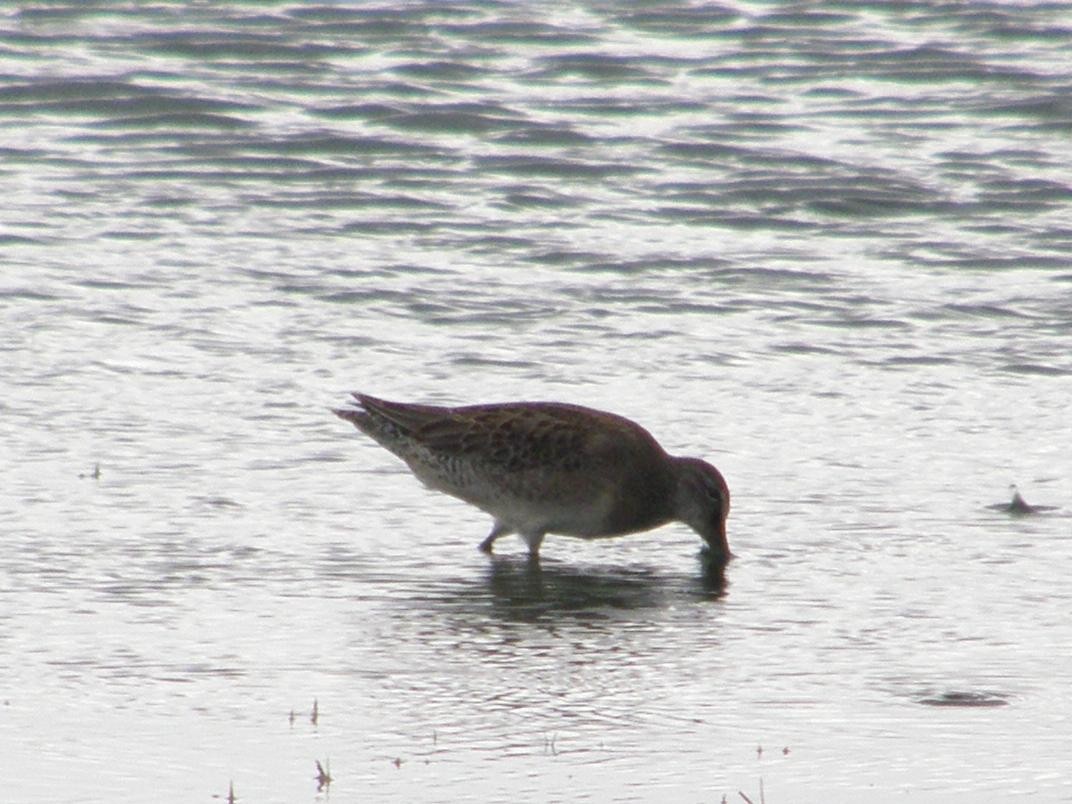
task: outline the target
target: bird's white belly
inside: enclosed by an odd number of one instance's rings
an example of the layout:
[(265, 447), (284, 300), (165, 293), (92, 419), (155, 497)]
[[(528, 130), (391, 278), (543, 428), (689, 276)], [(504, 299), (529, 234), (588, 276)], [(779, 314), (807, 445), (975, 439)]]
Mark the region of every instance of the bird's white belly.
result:
[(602, 535), (606, 532), (606, 524), (610, 508), (610, 496), (593, 500), (588, 505), (566, 504), (555, 504), (544, 501), (537, 503), (500, 500), (489, 502), (482, 502), (477, 505), (490, 514), (499, 522), (520, 533), (553, 533), (583, 537), (592, 537)]
[(607, 525), (614, 502), (613, 493), (609, 490), (578, 495), (575, 489), (564, 489), (561, 495), (529, 496), (529, 489), (521, 477), (513, 483), (490, 483), (486, 476), (473, 470), (467, 462), (458, 461), (451, 464), (448, 472), (440, 463), (411, 461), (410, 466), (416, 476), (428, 487), (459, 498), (485, 511), (510, 530), (523, 534), (552, 533), (583, 537), (607, 535)]

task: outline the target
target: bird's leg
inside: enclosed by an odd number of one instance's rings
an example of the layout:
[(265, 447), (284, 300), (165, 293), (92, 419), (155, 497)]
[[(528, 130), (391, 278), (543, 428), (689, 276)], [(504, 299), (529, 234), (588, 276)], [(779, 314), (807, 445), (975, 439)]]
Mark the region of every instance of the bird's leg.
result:
[(521, 534), (528, 547), (529, 555), (530, 560), (538, 561), (539, 557), (539, 550), (545, 534), (541, 531), (536, 533), (527, 533)]
[(479, 549), (484, 552), (490, 554), (493, 552), (493, 544), (498, 538), (511, 532), (511, 529), (496, 520), (490, 533), (480, 544)]

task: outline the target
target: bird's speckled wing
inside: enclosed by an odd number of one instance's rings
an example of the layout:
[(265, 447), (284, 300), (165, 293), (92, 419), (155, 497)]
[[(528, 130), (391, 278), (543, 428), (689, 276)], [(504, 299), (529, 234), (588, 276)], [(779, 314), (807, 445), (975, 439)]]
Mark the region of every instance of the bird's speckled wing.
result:
[(624, 418), (578, 406), (555, 403), (520, 403), (467, 406), (454, 408), (391, 402), (360, 394), (354, 396), (371, 418), (396, 430), (398, 436), (430, 451), (459, 458), (477, 456), (481, 462), (508, 472), (519, 472), (533, 469), (554, 468), (561, 472), (582, 471), (610, 461), (626, 445), (634, 446), (638, 441), (650, 448), (661, 451), (647, 431)]

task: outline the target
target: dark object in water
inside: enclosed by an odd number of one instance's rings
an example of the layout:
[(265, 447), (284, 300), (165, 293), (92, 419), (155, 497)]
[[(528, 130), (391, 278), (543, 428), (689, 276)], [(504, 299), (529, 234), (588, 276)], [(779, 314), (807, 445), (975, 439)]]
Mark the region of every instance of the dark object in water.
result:
[(1011, 513), (1024, 514), (1034, 513), (1035, 509), (1026, 502), (1019, 492), (1015, 485), (1010, 487), (1013, 492), (1013, 498), (1009, 505), (1009, 510)]
[(964, 707), (968, 708), (995, 707), (1007, 705), (1009, 701), (999, 694), (990, 692), (949, 691), (918, 699), (920, 703), (930, 706), (943, 707)]
[(1013, 496), (1011, 502), (1007, 503), (988, 506), (990, 509), (1002, 511), (1015, 515), (1030, 515), (1055, 510), (1056, 506), (1039, 506), (1028, 504), (1019, 491), (1015, 484), (1009, 486)]

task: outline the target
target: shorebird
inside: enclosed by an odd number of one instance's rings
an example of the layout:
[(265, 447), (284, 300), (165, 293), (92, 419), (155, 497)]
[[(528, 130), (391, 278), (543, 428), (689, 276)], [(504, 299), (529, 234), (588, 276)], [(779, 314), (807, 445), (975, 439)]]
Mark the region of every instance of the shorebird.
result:
[(491, 515), (495, 525), (479, 547), (490, 554), (497, 539), (512, 532), (520, 535), (534, 560), (548, 532), (590, 539), (617, 536), (653, 529), (675, 520), (687, 524), (706, 541), (709, 560), (721, 566), (731, 557), (725, 532), (731, 494), (719, 470), (702, 459), (670, 456), (645, 428), (621, 416), (567, 403), (527, 402), (446, 407), (387, 401), (355, 392), (349, 407), (334, 409), (335, 414), (351, 423), (402, 460), (423, 484), (467, 502)]

